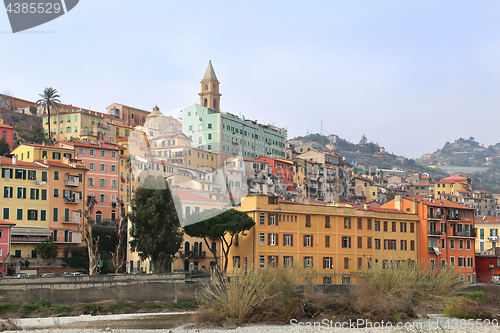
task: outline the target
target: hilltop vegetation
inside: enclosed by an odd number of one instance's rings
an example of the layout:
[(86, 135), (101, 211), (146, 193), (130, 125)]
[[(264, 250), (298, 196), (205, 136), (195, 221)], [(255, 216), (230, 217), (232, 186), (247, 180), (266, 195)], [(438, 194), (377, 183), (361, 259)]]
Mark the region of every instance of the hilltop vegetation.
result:
[(472, 136), (468, 139), (459, 138), (452, 143), (448, 142), (443, 147), (432, 154), (431, 163), (436, 164), (453, 165), (471, 167), (485, 166), (487, 162), (486, 158), (493, 157), (493, 158), (500, 153), (500, 143), (486, 147), (475, 141)]

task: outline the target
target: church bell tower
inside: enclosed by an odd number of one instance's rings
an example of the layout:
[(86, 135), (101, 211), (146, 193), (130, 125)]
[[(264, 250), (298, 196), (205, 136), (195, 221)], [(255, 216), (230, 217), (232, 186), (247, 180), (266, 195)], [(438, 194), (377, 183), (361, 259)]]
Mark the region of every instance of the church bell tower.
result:
[(200, 105), (204, 106), (213, 110), (220, 112), (220, 98), (221, 94), (219, 92), (219, 81), (218, 81), (214, 70), (210, 60), (207, 69), (203, 78), (201, 82), (201, 92), (199, 93), (200, 99)]

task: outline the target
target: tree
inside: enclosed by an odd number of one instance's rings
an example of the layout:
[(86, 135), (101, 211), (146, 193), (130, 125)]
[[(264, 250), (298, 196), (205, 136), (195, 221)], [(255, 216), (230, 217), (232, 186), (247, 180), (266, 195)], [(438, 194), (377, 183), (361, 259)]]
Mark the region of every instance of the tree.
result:
[(83, 215), (82, 223), (79, 224), (79, 229), (82, 235), (82, 239), (86, 242), (88, 248), (89, 264), (89, 275), (95, 275), (98, 266), (97, 253), (99, 241), (99, 237), (96, 239), (93, 238), (92, 233), (92, 215), (94, 206), (97, 202), (94, 196), (88, 196), (87, 199), (84, 210), (82, 213)]
[(118, 220), (115, 226), (115, 232), (117, 236), (118, 240), (117, 244), (116, 249), (112, 254), (112, 262), (115, 269), (115, 273), (119, 273), (120, 269), (124, 266), (125, 262), (125, 250), (126, 238), (127, 217), (125, 205), (121, 199), (117, 199), (116, 202), (118, 209)]
[(58, 250), (56, 246), (51, 239), (47, 239), (39, 243), (35, 248), (35, 250), (38, 255), (39, 256), (44, 259), (54, 259), (56, 258), (58, 254)]
[(5, 105), (5, 109), (9, 111), (11, 111), (13, 108), (13, 103), (12, 98), (13, 94), (12, 92), (7, 90), (2, 92), (2, 95), (0, 95), (0, 99), (3, 103)]
[(209, 209), (193, 215), (193, 219), (198, 220), (204, 216), (210, 216), (209, 218), (197, 223), (186, 225), (184, 228), (185, 233), (192, 237), (199, 237), (204, 239), (205, 243), (216, 259), (216, 264), (219, 268), (219, 262), (223, 258), (218, 258), (215, 249), (209, 245), (208, 240), (214, 241), (218, 240), (221, 244), (222, 254), (224, 257), (224, 265), (222, 271), (225, 275), (227, 271), (229, 256), (229, 251), (234, 242), (236, 234), (240, 234), (245, 235), (244, 232), (251, 229), (256, 223), (249, 217), (247, 213), (238, 211), (234, 209), (227, 210), (215, 209)]
[(58, 103), (61, 103), (59, 99), (61, 97), (57, 93), (56, 89), (50, 87), (44, 89), (43, 94), (38, 94), (42, 98), (37, 101), (37, 106), (41, 106), (45, 110), (47, 111), (48, 117), (48, 126), (49, 142), (51, 142), (51, 127), (50, 129), (51, 123), (50, 116), (51, 108), (57, 110), (61, 109)]
[(142, 259), (149, 258), (153, 263), (155, 269), (159, 267), (158, 265), (166, 263), (174, 258), (182, 243), (183, 239), (183, 235), (174, 202), (168, 185), (163, 177), (159, 176), (156, 178), (150, 178), (146, 179), (142, 186), (136, 190), (129, 217), (132, 224), (130, 246), (133, 251), (142, 252)]
[(3, 156), (10, 153), (10, 147), (4, 138), (3, 138), (1, 139), (0, 140), (0, 156)]
[(38, 108), (35, 106), (30, 106), (29, 109), (30, 113), (34, 115), (36, 115)]
[(363, 134), (361, 139), (360, 140), (359, 144), (362, 145), (366, 144), (367, 143), (367, 139), (365, 135)]

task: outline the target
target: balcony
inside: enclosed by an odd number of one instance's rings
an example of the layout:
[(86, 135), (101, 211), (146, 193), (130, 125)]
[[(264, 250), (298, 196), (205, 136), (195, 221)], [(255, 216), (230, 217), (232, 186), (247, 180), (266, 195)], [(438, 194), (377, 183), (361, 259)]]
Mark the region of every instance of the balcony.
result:
[(490, 241), (498, 241), (499, 239), (499, 237), (497, 236), (489, 236), (488, 239)]
[(431, 237), (441, 237), (443, 232), (442, 231), (434, 230), (428, 230), (428, 236)]
[(430, 214), (429, 212), (428, 217), (429, 221), (430, 219), (437, 220), (441, 220), (443, 217), (443, 215), (439, 214)]
[(447, 215), (446, 219), (449, 221), (460, 221), (461, 217), (460, 219), (460, 216), (456, 215)]
[(65, 199), (65, 203), (69, 203), (78, 204), (80, 200), (79, 198), (63, 198)]
[(80, 219), (74, 219), (72, 220), (65, 220), (61, 221), (62, 223), (73, 224), (80, 224)]
[(195, 252), (191, 251), (187, 251), (187, 252), (182, 251), (181, 253), (180, 251), (180, 257), (184, 258), (188, 257), (193, 258), (204, 258), (206, 255), (206, 251), (198, 252), (200, 251)]
[(66, 176), (65, 181), (65, 186), (79, 187), (79, 177), (77, 176)]
[(49, 239), (46, 237), (31, 237), (15, 236), (11, 236), (11, 243), (40, 243), (43, 241)]
[(475, 231), (463, 231), (461, 232), (455, 231), (452, 237), (468, 237), (475, 238)]

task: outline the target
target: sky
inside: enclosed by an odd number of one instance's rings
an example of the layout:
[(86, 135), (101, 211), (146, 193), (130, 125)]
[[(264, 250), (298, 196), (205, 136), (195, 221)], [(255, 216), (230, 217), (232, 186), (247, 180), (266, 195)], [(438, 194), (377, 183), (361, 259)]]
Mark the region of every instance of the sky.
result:
[(8, 90), (17, 97), (36, 101), (45, 87), (56, 87), (63, 103), (103, 112), (114, 102), (149, 110), (157, 104), (163, 113), (177, 117), (180, 109), (199, 102), (200, 83), (210, 59), (220, 82), (221, 110), (263, 123), (288, 128), (288, 138), (311, 133), (336, 134), (356, 144), (364, 134), (369, 140), (384, 146), (387, 151), (410, 158), (417, 158), (461, 137), (472, 137), (486, 146), (500, 142), (498, 133), (500, 96), (500, 2), (496, 1), (235, 1), (174, 1), (84, 0), (68, 13), (50, 22), (23, 32), (12, 34), (6, 12), (0, 12), (0, 92)]

